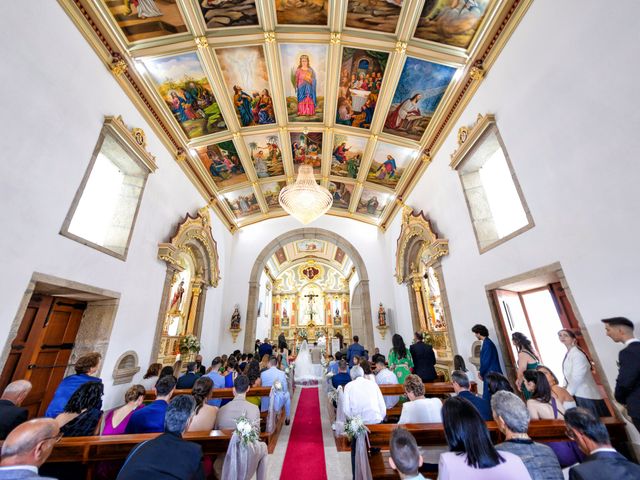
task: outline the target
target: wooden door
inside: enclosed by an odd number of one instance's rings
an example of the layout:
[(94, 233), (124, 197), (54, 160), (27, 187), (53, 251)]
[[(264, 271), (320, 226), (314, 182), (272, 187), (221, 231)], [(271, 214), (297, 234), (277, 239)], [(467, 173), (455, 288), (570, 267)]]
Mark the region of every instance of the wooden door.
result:
[(58, 385), (64, 376), (74, 344), (86, 303), (34, 294), (31, 299), (17, 333), (11, 345), (10, 353), (0, 378), (0, 385), (3, 389), (11, 381), (22, 379), (29, 380), (33, 386), (32, 390), (21, 406), (28, 408), (30, 418), (43, 415)]

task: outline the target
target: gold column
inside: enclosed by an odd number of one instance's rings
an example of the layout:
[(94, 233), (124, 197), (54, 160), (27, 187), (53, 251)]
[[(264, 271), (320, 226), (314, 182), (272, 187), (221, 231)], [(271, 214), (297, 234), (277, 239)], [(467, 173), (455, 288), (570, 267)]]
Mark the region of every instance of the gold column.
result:
[(192, 289), (191, 303), (189, 309), (188, 319), (185, 331), (183, 334), (186, 335), (193, 334), (194, 327), (199, 299), (200, 294), (202, 290), (202, 283), (199, 279), (194, 282)]
[(428, 330), (427, 327), (426, 314), (425, 314), (423, 297), (422, 288), (422, 280), (419, 275), (412, 278), (412, 286), (416, 299), (416, 305), (418, 312), (420, 326), (422, 331)]

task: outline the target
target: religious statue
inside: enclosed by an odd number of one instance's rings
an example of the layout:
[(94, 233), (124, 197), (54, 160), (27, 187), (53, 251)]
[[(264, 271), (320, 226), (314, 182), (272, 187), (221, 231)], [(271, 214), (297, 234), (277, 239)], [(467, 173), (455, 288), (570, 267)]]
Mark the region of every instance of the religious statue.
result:
[(231, 319), (231, 329), (234, 330), (240, 329), (240, 328), (241, 317), (239, 311), (239, 307), (240, 306), (236, 305), (233, 313)]
[(181, 280), (172, 298), (169, 308), (169, 313), (175, 313), (179, 311), (180, 306), (184, 292), (184, 280)]
[(281, 321), (281, 326), (284, 327), (288, 327), (289, 325), (289, 318), (288, 316), (286, 307), (283, 308), (283, 309)]
[(338, 308), (336, 308), (335, 313), (335, 315), (333, 321), (334, 325), (340, 325), (341, 323), (341, 319), (340, 312)]
[(382, 303), (379, 304), (378, 316), (378, 320), (379, 326), (386, 326), (386, 313)]

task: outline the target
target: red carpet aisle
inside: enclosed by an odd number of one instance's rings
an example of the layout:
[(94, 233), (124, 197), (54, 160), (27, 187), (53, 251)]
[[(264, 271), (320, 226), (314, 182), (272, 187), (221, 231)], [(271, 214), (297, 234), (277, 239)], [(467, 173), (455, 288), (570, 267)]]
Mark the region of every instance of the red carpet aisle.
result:
[(317, 388), (302, 388), (299, 398), (280, 478), (284, 480), (323, 480), (327, 479), (324, 451), (323, 437), (320, 414), (319, 397)]

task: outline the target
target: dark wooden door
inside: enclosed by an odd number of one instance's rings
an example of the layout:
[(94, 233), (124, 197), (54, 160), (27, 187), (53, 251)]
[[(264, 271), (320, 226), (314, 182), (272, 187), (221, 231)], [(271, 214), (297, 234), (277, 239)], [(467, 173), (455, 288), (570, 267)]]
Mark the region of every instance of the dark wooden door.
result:
[(29, 380), (34, 387), (22, 406), (28, 409), (30, 418), (43, 415), (58, 385), (64, 376), (74, 344), (86, 303), (67, 299), (58, 299), (49, 296), (33, 294), (17, 333), (11, 345), (10, 353), (0, 378), (0, 385), (3, 389), (11, 381), (22, 379)]

